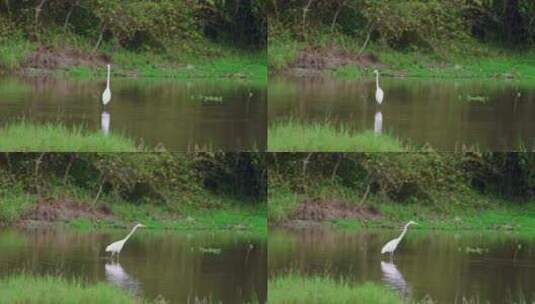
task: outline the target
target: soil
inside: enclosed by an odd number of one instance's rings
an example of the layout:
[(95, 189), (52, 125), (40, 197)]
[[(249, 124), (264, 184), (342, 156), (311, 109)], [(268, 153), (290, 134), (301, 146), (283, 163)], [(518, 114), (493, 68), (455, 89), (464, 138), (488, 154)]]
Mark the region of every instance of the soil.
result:
[(305, 201), (300, 204), (291, 218), (302, 220), (324, 221), (328, 220), (353, 218), (370, 219), (376, 219), (380, 217), (379, 213), (375, 208), (364, 206), (357, 206), (351, 202), (339, 201), (336, 200), (332, 201), (323, 201), (316, 200), (312, 201)]
[(336, 200), (329, 201), (317, 200), (302, 201), (291, 216), (289, 220), (276, 225), (288, 228), (313, 228), (328, 225), (328, 220), (343, 219), (351, 219), (374, 220), (379, 219), (381, 215), (378, 210), (373, 207), (364, 205), (358, 206), (351, 202)]
[(329, 48), (307, 48), (299, 53), (296, 60), (288, 66), (290, 67), (284, 72), (296, 76), (316, 76), (321, 74), (325, 70), (332, 70), (350, 65), (356, 65), (362, 68), (367, 68), (374, 67), (378, 68), (385, 67), (385, 65), (379, 61), (378, 57), (370, 53), (364, 53), (359, 56), (359, 55), (337, 47), (333, 47)]
[(33, 222), (37, 221), (46, 222), (51, 222), (66, 221), (81, 218), (86, 218), (96, 220), (109, 219), (113, 218), (110, 208), (105, 204), (98, 207), (91, 206), (91, 204), (67, 199), (59, 200), (50, 200), (42, 199), (35, 205), (25, 211), (21, 218), (23, 222), (28, 221)]
[(109, 62), (110, 58), (107, 55), (87, 53), (72, 48), (56, 49), (52, 49), (44, 46), (40, 46), (24, 60), (21, 73), (26, 74), (44, 74), (51, 73), (58, 70), (69, 68), (75, 66), (90, 66), (103, 65)]
[(32, 54), (27, 58), (26, 65), (30, 67), (46, 68), (51, 69), (65, 68), (82, 65), (103, 65), (111, 59), (106, 56), (82, 52), (79, 50), (68, 48), (58, 50), (54, 49), (55, 50), (41, 46)]

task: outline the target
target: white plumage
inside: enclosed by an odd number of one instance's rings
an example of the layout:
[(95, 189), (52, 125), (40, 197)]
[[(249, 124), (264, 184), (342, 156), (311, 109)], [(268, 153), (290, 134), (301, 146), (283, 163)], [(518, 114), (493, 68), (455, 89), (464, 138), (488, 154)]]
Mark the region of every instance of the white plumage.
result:
[(378, 70), (374, 70), (374, 72), (376, 75), (376, 91), (375, 95), (376, 101), (378, 104), (382, 104), (384, 96), (384, 93), (382, 89), (380, 88), (379, 83), (379, 74)]
[(403, 230), (400, 236), (399, 237), (388, 242), (384, 245), (381, 251), (381, 254), (389, 253), (389, 254), (393, 255), (398, 245), (406, 233), (408, 229), (408, 227), (412, 224), (417, 224), (416, 222), (412, 221), (411, 221), (405, 225)]
[(104, 106), (108, 104), (110, 102), (111, 98), (110, 79), (110, 71), (111, 67), (108, 63), (107, 68), (107, 85), (102, 95), (102, 103)]
[(137, 228), (142, 227), (146, 227), (142, 224), (138, 224), (133, 227), (133, 228), (129, 234), (123, 239), (112, 243), (105, 248), (105, 252), (110, 252), (112, 257), (115, 255), (119, 255), (122, 249), (126, 242), (136, 230)]

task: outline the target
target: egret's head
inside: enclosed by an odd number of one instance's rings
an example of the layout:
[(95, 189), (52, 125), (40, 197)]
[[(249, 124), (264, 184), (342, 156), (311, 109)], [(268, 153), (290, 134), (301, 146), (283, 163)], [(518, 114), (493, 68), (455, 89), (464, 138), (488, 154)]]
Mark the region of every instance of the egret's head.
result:
[(408, 224), (409, 225), (414, 224), (418, 225), (416, 224), (419, 224), (413, 221), (410, 221)]
[(107, 68), (110, 69), (111, 67), (111, 65), (109, 64), (107, 64)]
[(373, 72), (373, 73), (378, 74), (379, 73), (377, 69), (376, 68)]
[(139, 223), (139, 224), (136, 225), (136, 227), (141, 227), (139, 228), (147, 227), (144, 225)]

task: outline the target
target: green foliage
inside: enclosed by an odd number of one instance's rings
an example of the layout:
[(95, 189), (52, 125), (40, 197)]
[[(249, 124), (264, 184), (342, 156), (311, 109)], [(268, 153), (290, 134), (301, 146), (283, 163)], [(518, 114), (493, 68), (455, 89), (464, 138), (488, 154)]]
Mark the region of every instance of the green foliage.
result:
[[(0, 156), (0, 181), (3, 181), (0, 189), (20, 188), (24, 193), (46, 197), (59, 198), (57, 193), (73, 198), (87, 198), (88, 194), (94, 198), (100, 192), (100, 196), (107, 196), (107, 200), (126, 201), (134, 205), (148, 202), (178, 211), (189, 208), (200, 209), (219, 206), (214, 198), (206, 199), (208, 193), (261, 203), (265, 200), (265, 168), (262, 154), (252, 153), (227, 154), (221, 153), (134, 153), (130, 154), (118, 153), (7, 153)], [(77, 191), (70, 191), (69, 186), (73, 186)]]
[(463, 163), (464, 170), (467, 174), (471, 185), (479, 191), (483, 193), (488, 193), (497, 194), (506, 197), (517, 198), (529, 197), (535, 195), (535, 155), (531, 153), (472, 153), (467, 154)]
[(0, 68), (11, 70), (19, 68), (22, 63), (26, 58), (29, 53), (34, 49), (34, 45), (28, 41), (20, 37), (13, 36), (8, 38), (4, 38), (0, 37)]
[(36, 277), (25, 274), (21, 274), (3, 278), (0, 282), (0, 292), (5, 303), (40, 303), (44, 304), (79, 303), (143, 303), (143, 301), (122, 290), (105, 283), (98, 283), (93, 285), (83, 282), (75, 280), (70, 281), (60, 277), (47, 276), (41, 277)]
[(367, 283), (355, 286), (353, 284), (343, 280), (337, 280), (328, 276), (305, 276), (295, 273), (290, 273), (285, 275), (277, 276), (269, 280), (268, 285), (268, 304), (274, 304), (283, 303), (288, 304), (311, 303), (311, 304), (320, 303), (324, 304), (335, 303), (363, 303), (387, 304), (403, 303), (395, 292), (384, 287), (373, 283)]
[(304, 0), (288, 1), (278, 0), (273, 2), (270, 8), (271, 17), (270, 21), (274, 26), (287, 28), (297, 38), (303, 40), (316, 39), (315, 32), (326, 30), (362, 40), (369, 34), (372, 41), (381, 42), (394, 48), (403, 49), (407, 48), (414, 49), (422, 48), (435, 51), (443, 49), (453, 50), (472, 37), (485, 40), (504, 41), (526, 45), (533, 42), (535, 31), (532, 26), (535, 14), (535, 5), (531, 0), (509, 1), (505, 0), (481, 1), (458, 0), (454, 1), (434, 0), (414, 0), (408, 1), (386, 0), (324, 0), (310, 1)]
[(139, 150), (133, 141), (115, 134), (111, 134), (105, 135), (99, 132), (90, 132), (81, 127), (69, 128), (61, 124), (52, 124), (34, 125), (24, 121), (19, 123), (10, 124), (0, 129), (2, 135), (0, 138), (0, 149), (4, 151), (82, 151), (89, 152), (93, 151), (108, 152), (131, 152)]
[(408, 150), (395, 138), (387, 134), (378, 135), (370, 131), (354, 134), (349, 131), (342, 126), (338, 128), (329, 122), (322, 124), (302, 124), (298, 122), (290, 121), (285, 122), (275, 122), (270, 124), (268, 132), (268, 150), (273, 152), (282, 151), (355, 151), (369, 152), (371, 151), (378, 152), (396, 152)]
[(18, 26), (4, 27), (0, 34), (0, 38), (6, 32), (12, 32), (17, 28), (22, 30), (28, 37), (39, 39), (52, 29), (59, 28), (63, 31), (68, 31), (84, 37), (90, 37), (96, 41), (101, 33), (105, 41), (109, 41), (130, 49), (161, 49), (172, 48), (190, 51), (203, 51), (199, 42), (210, 39), (227, 44), (236, 44), (243, 47), (251, 48), (264, 46), (266, 34), (266, 17), (263, 1), (252, 2), (230, 1), (220, 0), (203, 2), (176, 0), (144, 1), (140, 0), (93, 0), (81, 1), (59, 0), (46, 0), (44, 1), (3, 1), (0, 5), (0, 24), (14, 24)]
[(302, 48), (302, 44), (295, 40), (287, 30), (276, 28), (278, 27), (277, 23), (269, 28), (269, 37), (268, 50), (269, 68), (276, 70), (280, 70), (288, 66), (288, 65), (296, 60), (299, 52)]
[[(471, 227), (488, 227), (492, 220), (485, 221), (485, 217), (475, 216), (485, 209), (494, 210), (499, 215), (505, 212), (499, 208), (531, 206), (535, 193), (533, 173), (534, 159), (530, 153), (445, 153), (427, 152), (420, 153), (283, 153), (269, 156), (267, 160), (270, 169), (269, 180), (269, 192), (270, 220), (277, 222), (287, 219), (302, 202), (313, 200), (324, 202), (338, 200), (375, 207), (387, 222), (398, 222), (415, 219), (424, 223), (432, 220), (431, 227), (453, 225), (459, 227), (464, 225), (450, 219), (457, 215), (467, 215), (481, 219), (482, 223), (467, 223)], [(509, 209), (512, 213), (504, 215), (504, 220), (493, 219), (498, 224), (516, 226), (515, 221), (533, 225), (527, 218), (531, 217), (532, 211), (521, 209), (513, 212)], [(443, 225), (436, 214), (448, 216)]]

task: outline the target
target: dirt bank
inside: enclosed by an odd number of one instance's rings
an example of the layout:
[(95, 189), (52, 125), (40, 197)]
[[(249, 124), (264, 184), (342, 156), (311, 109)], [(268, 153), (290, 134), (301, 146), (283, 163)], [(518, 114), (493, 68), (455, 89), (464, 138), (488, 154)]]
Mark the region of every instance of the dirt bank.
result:
[(59, 222), (65, 222), (81, 218), (99, 221), (100, 220), (110, 220), (114, 218), (110, 208), (105, 204), (101, 204), (98, 208), (86, 202), (82, 202), (68, 199), (54, 200), (41, 199), (35, 204), (24, 211), (18, 224), (20, 226), (44, 226)]
[(345, 66), (358, 66), (363, 69), (374, 68), (384, 68), (385, 66), (378, 58), (376, 55), (369, 53), (364, 53), (360, 55), (338, 47), (320, 48), (315, 48), (309, 47), (299, 52), (295, 60), (289, 63), (287, 68), (281, 71), (275, 72), (299, 77), (314, 76), (320, 76), (326, 71), (339, 69)]
[(87, 66), (89, 67), (102, 66), (111, 60), (109, 56), (95, 52), (96, 53), (81, 52), (83, 51), (73, 48), (66, 48), (52, 49), (44, 46), (40, 46), (34, 51), (29, 54), (21, 63), (21, 67), (17, 72), (20, 74), (30, 76), (51, 74), (63, 70), (78, 66)]
[(351, 202), (346, 201), (334, 200), (327, 201), (323, 200), (308, 200), (301, 202), (292, 215), (285, 221), (278, 223), (273, 223), (273, 226), (289, 228), (311, 228), (320, 226), (329, 225), (330, 220), (344, 219), (375, 220), (381, 218), (381, 215), (378, 210), (373, 207), (364, 205), (358, 206)]

